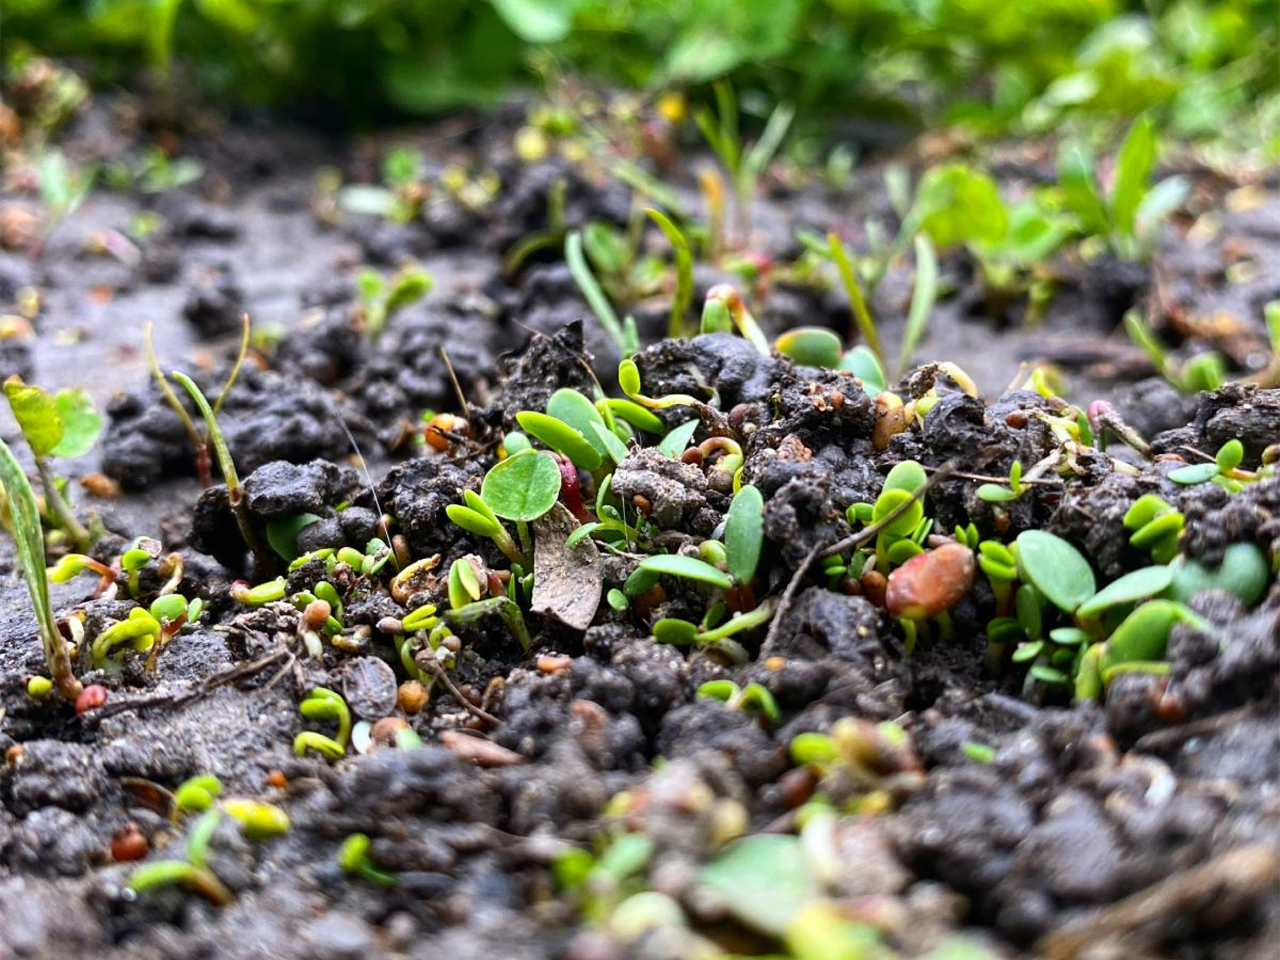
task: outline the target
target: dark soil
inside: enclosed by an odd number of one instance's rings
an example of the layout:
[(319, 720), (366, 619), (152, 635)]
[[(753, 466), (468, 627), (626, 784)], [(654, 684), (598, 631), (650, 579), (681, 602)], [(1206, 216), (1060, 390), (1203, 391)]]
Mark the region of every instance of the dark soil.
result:
[[(7, 312), (24, 285), (43, 292), (33, 340), (3, 342), (4, 367), (48, 388), (85, 385), (110, 415), (100, 452), (71, 465), (76, 475), (102, 470), (122, 487), (117, 500), (75, 494), (119, 536), (152, 535), (187, 558), (183, 592), (209, 599), (207, 618), (176, 637), (149, 672), (138, 655), (84, 679), (109, 687), (107, 708), (85, 716), (26, 697), (23, 678), (43, 670), (34, 620), (8, 546), (0, 587), (0, 958), (693, 957), (691, 941), (623, 944), (582, 926), (551, 880), (550, 864), (567, 845), (585, 846), (620, 814), (610, 799), (629, 791), (626, 816), (655, 842), (649, 885), (682, 900), (703, 934), (734, 951), (765, 949), (698, 905), (691, 878), (718, 847), (727, 810), (756, 832), (787, 829), (814, 785), (791, 765), (788, 742), (844, 718), (896, 722), (910, 734), (883, 815), (842, 820), (835, 889), (874, 910), (886, 941), (907, 956), (924, 952), (958, 930), (1011, 957), (1268, 957), (1279, 937), (1280, 590), (1247, 611), (1225, 593), (1200, 593), (1192, 605), (1231, 639), (1225, 648), (1185, 624), (1174, 629), (1167, 677), (1136, 674), (1115, 682), (1103, 706), (1071, 703), (988, 665), (982, 632), (992, 606), (984, 585), (952, 611), (956, 638), (905, 654), (896, 625), (869, 601), (809, 582), (786, 612), (770, 658), (733, 667), (650, 639), (648, 622), (701, 612), (676, 588), (647, 619), (601, 610), (585, 633), (533, 615), (528, 657), (498, 624), (463, 628), (452, 692), (438, 688), (426, 710), (410, 717), (372, 693), (365, 719), (402, 716), (426, 743), (332, 762), (292, 755), (300, 699), (315, 685), (342, 690), (359, 655), (404, 669), (379, 621), (407, 613), (374, 579), (345, 582), (350, 647), (307, 658), (288, 603), (251, 610), (230, 600), (227, 585), (252, 569), (221, 485), (200, 491), (185, 433), (152, 384), (141, 348), (143, 323), (154, 320), (161, 361), (215, 387), (228, 365), (243, 310), (259, 331), (280, 327), (278, 347), (253, 352), (220, 417), (254, 516), (263, 522), (306, 511), (322, 517), (300, 546), (364, 548), (385, 511), (413, 557), (476, 555), (498, 568), (502, 555), (446, 520), (444, 508), (478, 485), (516, 411), (542, 408), (552, 390), (612, 381), (618, 356), (561, 264), (533, 263), (506, 277), (501, 254), (545, 221), (549, 185), (566, 178), (569, 222), (627, 219), (629, 195), (557, 160), (524, 167), (510, 154), (511, 125), (501, 115), (477, 126), (413, 132), (435, 162), (465, 158), (498, 171), (504, 187), (487, 210), (438, 201), (408, 225), (351, 216), (332, 226), (312, 214), (313, 177), (324, 163), (361, 173), (367, 151), (250, 123), (188, 146), (209, 165), (200, 185), (156, 197), (99, 191), (58, 230), (38, 261), (21, 252), (0, 253), (0, 291)], [(1280, 391), (1235, 387), (1189, 399), (1171, 392), (1117, 326), (1125, 309), (1158, 297), (1178, 323), (1161, 332), (1188, 353), (1215, 346), (1245, 373), (1259, 368), (1261, 303), (1280, 297), (1280, 190), (1265, 182), (1248, 206), (1223, 200), (1235, 186), (1199, 170), (1196, 203), (1222, 211), (1215, 237), (1169, 232), (1152, 265), (1060, 262), (1059, 293), (1036, 326), (1012, 311), (987, 317), (970, 263), (947, 260), (956, 293), (941, 302), (918, 360), (954, 360), (979, 382), (985, 401), (947, 388), (925, 420), (874, 450), (872, 405), (848, 377), (762, 356), (728, 334), (654, 343), (637, 356), (648, 394), (715, 392), (743, 441), (746, 478), (765, 494), (765, 593), (778, 594), (808, 553), (847, 534), (845, 507), (876, 498), (885, 473), (902, 458), (997, 478), (1054, 450), (1037, 393), (1004, 391), (1022, 362), (1049, 357), (1068, 371), (1077, 403), (1104, 396), (1162, 453), (1193, 457), (1240, 437), (1249, 467), (1280, 434)], [(1280, 480), (1236, 493), (1169, 482), (1173, 460), (1132, 458), (1134, 476), (1086, 459), (1081, 477), (1037, 486), (998, 516), (967, 477), (952, 476), (930, 491), (927, 510), (941, 533), (968, 521), (1008, 539), (1035, 525), (1076, 543), (1104, 580), (1142, 563), (1120, 521), (1136, 497), (1155, 492), (1187, 514), (1187, 552), (1212, 564), (1237, 540), (1280, 550)], [(134, 822), (161, 857), (181, 853), (186, 833), (139, 801), (138, 779), (170, 788), (201, 772), (219, 776), (227, 794), (277, 802), (293, 823), (285, 837), (252, 845), (226, 823), (214, 837), (212, 867), (236, 898), (220, 909), (178, 888), (134, 897), (124, 887), (134, 865), (111, 862), (112, 836)], [(647, 498), (666, 551), (715, 531), (731, 500), (720, 477), (642, 449), (618, 467), (614, 492)], [(794, 227), (856, 233), (867, 212), (888, 208), (874, 168), (845, 195), (775, 186), (759, 203), (760, 251), (779, 259), (795, 253)], [(354, 269), (409, 257), (435, 275), (432, 295), (395, 316), (376, 344), (361, 333), (353, 311)], [(848, 324), (841, 293), (778, 285), (756, 311), (770, 334), (797, 323)], [(86, 238), (150, 208), (164, 219), (133, 265), (85, 252)], [(764, 684), (783, 710), (775, 730), (694, 691), (717, 676)], [(441, 454), (410, 440), (424, 410), (469, 413), (475, 437)], [(388, 888), (342, 877), (335, 853), (352, 832), (370, 835), (374, 862), (400, 879)], [(85, 609), (91, 634), (128, 607), (90, 598), (86, 579), (55, 591), (59, 610)], [(897, 270), (881, 288), (880, 314), (893, 350), (909, 294), (909, 271)], [(1037, 159), (1011, 151), (1004, 174), (1014, 184), (1036, 179)], [(651, 343), (665, 325), (665, 304), (636, 314)], [(606, 589), (626, 578), (626, 557), (605, 563)], [(1222, 272), (1245, 256), (1254, 266), (1239, 283)], [(464, 412), (446, 370), (444, 349), (470, 408)], [(291, 591), (319, 578), (305, 567), (290, 577)], [(990, 763), (973, 759), (972, 743), (992, 748)], [(692, 198), (692, 175), (673, 179)]]

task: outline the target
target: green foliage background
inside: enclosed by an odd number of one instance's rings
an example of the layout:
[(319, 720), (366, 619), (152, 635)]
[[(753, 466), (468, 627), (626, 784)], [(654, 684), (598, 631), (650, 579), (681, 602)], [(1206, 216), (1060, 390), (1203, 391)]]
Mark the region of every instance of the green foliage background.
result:
[(362, 120), (491, 104), (534, 79), (533, 58), (612, 83), (655, 89), (731, 76), (739, 89), (795, 101), (804, 115), (815, 107), (924, 124), (961, 120), (982, 129), (1048, 128), (1068, 114), (1130, 116), (1155, 106), (1166, 110), (1175, 132), (1194, 137), (1215, 133), (1225, 116), (1273, 106), (1280, 82), (1280, 11), (1274, 0), (721, 0), (3, 0), (5, 47), (57, 56), (81, 55), (98, 82), (126, 79), (144, 62), (163, 72), (178, 61), (211, 93), (249, 102), (340, 104)]

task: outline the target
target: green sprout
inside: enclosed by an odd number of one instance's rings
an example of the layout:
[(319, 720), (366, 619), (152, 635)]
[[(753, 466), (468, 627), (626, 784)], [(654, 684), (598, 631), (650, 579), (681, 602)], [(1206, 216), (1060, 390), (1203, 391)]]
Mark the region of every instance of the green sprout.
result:
[(1134, 121), (1123, 140), (1115, 161), (1115, 178), (1110, 190), (1105, 192), (1097, 182), (1095, 162), (1087, 146), (1077, 140), (1064, 143), (1058, 155), (1058, 190), (1065, 208), (1074, 216), (1082, 232), (1106, 244), (1117, 256), (1132, 260), (1147, 259), (1150, 255), (1155, 229), (1163, 218), (1181, 204), (1191, 187), (1186, 177), (1170, 177), (1154, 185), (1148, 183), (1157, 158), (1156, 130), (1151, 118), (1143, 115)]
[(339, 867), (345, 876), (361, 879), (372, 884), (383, 886), (394, 886), (397, 882), (395, 875), (376, 866), (370, 856), (371, 840), (365, 833), (355, 833), (347, 837), (340, 846), (337, 857)]
[(625, 322), (620, 321), (591, 269), (583, 250), (583, 239), (580, 231), (571, 231), (565, 239), (565, 258), (571, 273), (583, 296), (606, 332), (625, 356), (639, 349), (639, 339), (634, 320), (629, 316)]
[(45, 148), (40, 157), (37, 170), (39, 191), (46, 213), (46, 222), (43, 235), (36, 253), (38, 257), (58, 227), (80, 207), (88, 197), (97, 178), (98, 170), (96, 165), (73, 167), (68, 161), (65, 154), (59, 148)]
[[(548, 453), (527, 449), (496, 463), (484, 478), (479, 496), (469, 489), (464, 491), (464, 504), (449, 505), (446, 509), (447, 516), (456, 524), (474, 535), (492, 539), (497, 547), (515, 564), (528, 567), (529, 543), (528, 524), (549, 511), (558, 499), (562, 483), (561, 471), (555, 460)], [(517, 544), (499, 518), (516, 522), (522, 545)]]
[(1178, 549), (1178, 541), (1185, 524), (1185, 516), (1155, 494), (1145, 494), (1137, 499), (1128, 509), (1123, 519), (1123, 526), (1133, 532), (1129, 540), (1131, 546), (1149, 553), (1154, 561), (1163, 564), (1172, 560)]
[(371, 269), (362, 270), (357, 277), (357, 285), (366, 334), (372, 342), (377, 340), (393, 316), (398, 312), (416, 303), (429, 294), (434, 284), (432, 276), (416, 265), (406, 264), (388, 278)]
[(315, 687), (299, 705), (299, 712), (308, 720), (333, 720), (337, 722), (337, 729), (334, 738), (312, 731), (303, 731), (296, 736), (294, 742), (294, 753), (299, 757), (304, 756), (310, 750), (321, 754), (331, 760), (341, 759), (345, 755), (351, 732), (351, 713), (344, 699), (334, 691), (321, 687)]
[(788, 103), (780, 103), (772, 111), (758, 140), (745, 150), (739, 138), (738, 103), (731, 84), (726, 80), (720, 80), (713, 85), (716, 107), (715, 113), (705, 107), (694, 111), (694, 118), (708, 144), (720, 159), (733, 186), (735, 224), (737, 232), (744, 237), (750, 230), (750, 203), (757, 190), (758, 181), (775, 157), (795, 116), (795, 109)]
[(706, 405), (693, 396), (682, 394), (673, 394), (658, 398), (652, 398), (640, 393), (642, 386), (639, 370), (634, 360), (627, 358), (619, 362), (618, 373), (619, 385), (628, 398), (641, 406), (651, 409), (665, 409), (675, 406), (692, 406), (700, 410)]
[(1137, 310), (1129, 310), (1124, 315), (1123, 320), (1125, 328), (1132, 341), (1143, 350), (1159, 375), (1179, 392), (1193, 394), (1202, 391), (1213, 391), (1222, 387), (1227, 381), (1226, 363), (1222, 355), (1215, 351), (1206, 351), (1198, 354), (1180, 365), (1170, 357), (1169, 352)]
[(885, 574), (892, 568), (923, 552), (923, 545), (932, 527), (932, 521), (924, 516), (924, 502), (916, 495), (925, 485), (928, 478), (923, 467), (917, 461), (907, 460), (896, 464), (886, 477), (880, 494), (874, 504), (856, 503), (847, 508), (846, 516), (850, 526), (879, 524), (907, 504), (906, 509), (877, 533), (874, 550), (874, 568)]
[(735, 330), (750, 342), (764, 356), (770, 355), (770, 343), (754, 317), (747, 308), (739, 292), (731, 284), (718, 284), (707, 290), (701, 321), (702, 334), (717, 332), (731, 332)]
[(53, 395), (38, 387), (28, 385), (15, 375), (4, 381), (4, 390), (15, 419), (32, 454), (45, 494), (45, 500), (51, 520), (79, 552), (86, 552), (95, 538), (75, 514), (63, 493), (64, 483), (53, 471), (50, 458), (74, 458), (86, 454), (92, 447), (102, 429), (103, 422), (84, 389), (64, 389)]
[(645, 889), (644, 872), (654, 852), (654, 842), (643, 833), (602, 834), (592, 851), (573, 846), (558, 854), (552, 865), (552, 873), (558, 887), (576, 904), (587, 921), (600, 924), (611, 915), (617, 906), (629, 896)]
[(202, 813), (210, 809), (221, 794), (223, 789), (221, 782), (216, 776), (206, 774), (187, 779), (174, 792), (175, 813)]
[(1019, 460), (1015, 460), (1011, 467), (1009, 475), (1009, 485), (1006, 487), (991, 483), (984, 483), (978, 487), (977, 494), (981, 500), (991, 503), (1002, 503), (1011, 502), (1019, 499), (1025, 490), (1021, 482), (1022, 476), (1022, 465)]
[(275, 557), (263, 544), (248, 509), (235, 465), (216, 418), (215, 412), (200, 389), (191, 378), (181, 371), (173, 371), (172, 378), (186, 389), (205, 421), (207, 435), (222, 474), (227, 490), (229, 503), (236, 518), (243, 542), (249, 549), (253, 557), (255, 567), (259, 573), (269, 573), (277, 568)]
[(675, 223), (661, 211), (652, 207), (646, 209), (646, 213), (660, 229), (674, 249), (676, 279), (668, 327), (668, 338), (680, 338), (686, 335), (685, 317), (692, 302), (694, 290), (693, 256), (688, 239)]
[(721, 679), (706, 682), (699, 686), (696, 694), (701, 697), (708, 697), (725, 703), (730, 709), (739, 710), (757, 715), (770, 725), (776, 724), (780, 718), (780, 711), (771, 693), (759, 683), (750, 683), (741, 688), (731, 680)]
[(143, 865), (135, 870), (129, 878), (128, 887), (134, 894), (141, 894), (151, 890), (175, 884), (180, 885), (201, 896), (216, 906), (223, 906), (234, 900), (234, 895), (208, 865), (209, 846), (223, 816), (218, 809), (208, 809), (196, 820), (189, 831), (186, 849), (187, 860), (166, 860)]
[(803, 326), (787, 330), (774, 341), (774, 349), (801, 365), (834, 369), (839, 367), (843, 358), (843, 346), (839, 337), (832, 331), (824, 327)]
[(908, 734), (894, 722), (873, 723), (866, 720), (844, 717), (835, 722), (828, 732), (804, 732), (795, 736), (788, 746), (793, 764), (811, 770), (828, 798), (849, 813), (877, 813), (892, 809), (896, 797), (920, 780), (920, 768)]
[(1244, 445), (1237, 439), (1232, 438), (1220, 447), (1212, 462), (1192, 464), (1174, 469), (1167, 476), (1173, 482), (1185, 485), (1192, 485), (1212, 481), (1230, 493), (1236, 493), (1243, 489), (1243, 483), (1256, 479), (1256, 474), (1239, 469), (1244, 457)]
[[(202, 435), (187, 410), (180, 401), (162, 370), (155, 353), (153, 324), (149, 323), (144, 328), (145, 349), (153, 378), (164, 400), (179, 419), (193, 446), (197, 476), (202, 487), (209, 487), (212, 483), (210, 444), (210, 435)], [(216, 418), (237, 378), (247, 356), (252, 334), (251, 325), (247, 314), (242, 317), (241, 337), (236, 357), (212, 407), (212, 411)]]
[(400, 223), (407, 223), (419, 216), (427, 193), (420, 174), (424, 160), (420, 151), (401, 146), (390, 149), (383, 157), (381, 166), (382, 184), (353, 184), (341, 187), (337, 192), (336, 201), (341, 208), (351, 213), (377, 217)]
[(56, 617), (52, 607), (45, 567), (45, 544), (36, 497), (28, 479), (7, 443), (0, 439), (0, 482), (3, 486), (9, 517), (9, 529), (15, 541), (18, 565), (26, 582), (40, 633), (46, 664), (53, 682), (66, 700), (74, 702), (82, 690), (82, 685), (73, 672), (66, 640), (58, 629)]

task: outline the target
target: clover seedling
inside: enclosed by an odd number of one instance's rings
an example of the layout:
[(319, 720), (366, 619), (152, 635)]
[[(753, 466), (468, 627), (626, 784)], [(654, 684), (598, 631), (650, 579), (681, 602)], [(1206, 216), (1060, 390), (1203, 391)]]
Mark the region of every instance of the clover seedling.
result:
[[(1192, 464), (1175, 469), (1168, 474), (1168, 478), (1174, 482), (1185, 485), (1192, 485), (1212, 481), (1232, 493), (1242, 490), (1242, 485), (1236, 474), (1241, 474), (1238, 468), (1243, 460), (1244, 448), (1239, 439), (1231, 439), (1218, 450), (1213, 462), (1209, 463)], [(1252, 479), (1252, 474), (1242, 474), (1247, 479)]]
[(384, 277), (376, 271), (369, 269), (361, 271), (357, 278), (357, 287), (360, 297), (366, 333), (370, 339), (376, 341), (392, 317), (398, 312), (417, 302), (430, 293), (434, 283), (432, 276), (417, 266), (409, 264), (405, 266), (389, 277)]
[(1020, 460), (1015, 460), (1010, 469), (1008, 488), (997, 484), (985, 483), (978, 487), (977, 494), (982, 500), (991, 503), (1001, 503), (1014, 501), (1020, 498), (1025, 489), (1021, 482), (1022, 474), (1022, 466)]
[(1078, 607), (1097, 592), (1094, 574), (1088, 562), (1078, 550), (1066, 541), (1045, 531), (1028, 530), (1017, 537), (1017, 565), (1020, 577), (1024, 582), (1033, 584), (1040, 593), (1061, 610), (1067, 613), (1074, 613)]
[(66, 641), (59, 630), (50, 599), (45, 567), (45, 545), (36, 498), (24, 471), (5, 442), (0, 439), (0, 476), (10, 517), (10, 531), (15, 541), (18, 564), (26, 583), (40, 633), (46, 664), (53, 682), (66, 700), (74, 702), (81, 692), (82, 685), (73, 672)]
[(839, 367), (843, 358), (842, 344), (838, 336), (828, 328), (807, 326), (792, 328), (774, 340), (774, 349), (801, 365), (834, 369)]
[(44, 491), (49, 513), (53, 521), (67, 536), (79, 552), (87, 551), (93, 539), (90, 533), (75, 515), (63, 494), (63, 482), (54, 473), (50, 461), (53, 457), (72, 458), (82, 456), (90, 450), (102, 429), (102, 420), (85, 391), (79, 388), (62, 390), (53, 395), (38, 387), (27, 385), (16, 375), (4, 381), (4, 391), (19, 427), (31, 451)]
[(380, 886), (394, 886), (397, 882), (395, 875), (376, 866), (370, 856), (371, 840), (366, 834), (356, 833), (347, 837), (340, 846), (337, 857), (338, 864), (344, 875), (354, 878), (358, 878)]
[(759, 683), (751, 683), (741, 688), (731, 680), (714, 680), (703, 683), (697, 690), (697, 695), (719, 700), (725, 703), (729, 708), (755, 714), (770, 725), (776, 724), (780, 718), (780, 711), (771, 693)]
[[(528, 449), (500, 461), (485, 475), (480, 496), (464, 490), (465, 505), (449, 505), (445, 511), (453, 522), (475, 535), (490, 538), (512, 562), (527, 566), (527, 524), (545, 514), (555, 504), (562, 485), (561, 469), (549, 454)], [(498, 517), (516, 522), (525, 546), (522, 551)]]
[(209, 809), (198, 818), (190, 829), (186, 848), (187, 860), (168, 860), (142, 865), (131, 874), (128, 884), (130, 890), (137, 894), (173, 884), (179, 884), (203, 897), (215, 906), (224, 906), (234, 899), (233, 894), (208, 865), (209, 846), (223, 814), (217, 809)]
[(1154, 561), (1164, 564), (1172, 560), (1177, 551), (1178, 541), (1185, 524), (1185, 516), (1155, 494), (1144, 494), (1130, 506), (1123, 519), (1124, 528), (1134, 531), (1129, 540), (1130, 545), (1149, 553)]
[(340, 759), (345, 755), (350, 736), (352, 721), (350, 711), (344, 699), (334, 691), (321, 687), (315, 687), (299, 705), (299, 711), (305, 718), (313, 720), (336, 720), (337, 728), (334, 738), (312, 731), (305, 731), (298, 734), (294, 741), (294, 751), (297, 756), (305, 756), (308, 750), (318, 752), (330, 759)]

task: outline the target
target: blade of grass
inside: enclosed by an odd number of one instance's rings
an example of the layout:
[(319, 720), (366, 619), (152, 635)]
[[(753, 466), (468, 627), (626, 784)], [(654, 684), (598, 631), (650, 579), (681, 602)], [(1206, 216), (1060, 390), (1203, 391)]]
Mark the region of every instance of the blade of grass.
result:
[(570, 270), (580, 290), (607, 333), (616, 342), (620, 349), (625, 351), (627, 347), (627, 339), (617, 315), (594, 276), (584, 254), (581, 234), (578, 230), (568, 234), (565, 244), (565, 257)]
[(854, 266), (847, 250), (837, 235), (833, 232), (828, 234), (829, 255), (836, 264), (843, 284), (850, 301), (854, 318), (865, 343), (872, 351), (883, 367), (885, 363), (884, 354), (875, 321), (869, 309), (856, 275)]
[(915, 284), (898, 361), (898, 376), (905, 371), (927, 327), (936, 300), (939, 279), (937, 258), (932, 244), (927, 237), (920, 235), (915, 238), (916, 266)]
[(237, 355), (232, 368), (212, 408), (215, 415), (220, 412), (223, 404), (237, 378), (245, 360), (251, 336), (251, 325), (247, 312), (242, 317), (242, 333)]
[(65, 698), (74, 701), (81, 691), (81, 685), (73, 673), (64, 638), (58, 629), (48, 590), (43, 533), (35, 494), (25, 473), (8, 445), (0, 439), (0, 482), (3, 486), (11, 519), (11, 528), (17, 548), (17, 556), (35, 612), (46, 662), (53, 680)]
[(684, 320), (692, 300), (694, 291), (693, 256), (687, 237), (665, 214), (651, 206), (645, 212), (657, 224), (673, 247), (675, 256), (676, 284), (669, 323), (668, 336), (672, 338), (679, 338), (685, 336)]

